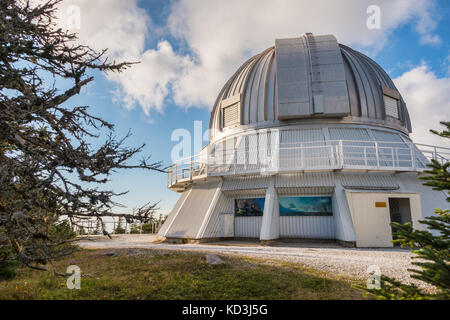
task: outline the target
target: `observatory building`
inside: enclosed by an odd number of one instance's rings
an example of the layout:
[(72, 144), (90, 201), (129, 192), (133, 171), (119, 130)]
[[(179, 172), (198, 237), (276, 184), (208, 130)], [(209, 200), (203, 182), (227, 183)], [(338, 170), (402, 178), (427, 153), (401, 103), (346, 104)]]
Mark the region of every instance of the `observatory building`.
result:
[(211, 113), (209, 143), (198, 155), (178, 161), (171, 166), (168, 173), (168, 187), (182, 194), (159, 232), (159, 236), (169, 241), (197, 242), (230, 239), (257, 239), (264, 241), (291, 239), (323, 239), (357, 247), (390, 247), (392, 238), (391, 221), (412, 223), (414, 228), (424, 228), (418, 221), (431, 214), (436, 207), (447, 208), (446, 195), (423, 185), (418, 177), (424, 170), (430, 158), (444, 161), (449, 156), (450, 149), (417, 144), (410, 140), (411, 124), (405, 102), (387, 73), (375, 62), (363, 54), (337, 42), (333, 35), (314, 35), (307, 33), (297, 38), (275, 39), (275, 45), (248, 60), (237, 70), (220, 91)]

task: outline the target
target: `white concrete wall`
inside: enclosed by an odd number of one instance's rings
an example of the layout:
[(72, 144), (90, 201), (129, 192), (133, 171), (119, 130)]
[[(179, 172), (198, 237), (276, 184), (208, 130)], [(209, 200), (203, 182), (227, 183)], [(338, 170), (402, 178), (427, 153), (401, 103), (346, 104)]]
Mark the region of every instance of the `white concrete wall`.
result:
[(397, 180), (401, 187), (401, 192), (416, 192), (421, 194), (421, 204), (423, 212), (422, 211), (423, 217), (428, 217), (433, 215), (436, 208), (445, 209), (450, 209), (450, 203), (446, 201), (446, 196), (445, 192), (432, 190), (432, 188), (424, 185), (425, 181), (419, 180), (417, 175), (407, 174), (401, 174), (397, 176)]

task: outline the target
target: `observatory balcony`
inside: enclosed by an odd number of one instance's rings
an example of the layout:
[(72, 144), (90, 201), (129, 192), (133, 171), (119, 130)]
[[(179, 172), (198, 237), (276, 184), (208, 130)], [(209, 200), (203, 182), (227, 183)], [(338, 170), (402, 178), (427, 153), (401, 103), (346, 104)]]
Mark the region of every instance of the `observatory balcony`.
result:
[(208, 145), (200, 154), (178, 160), (168, 168), (168, 187), (177, 191), (183, 190), (195, 181), (214, 176), (220, 176), (239, 175), (289, 173), (315, 171), (333, 171), (337, 170), (358, 171), (373, 171), (422, 172), (432, 158), (442, 163), (450, 159), (450, 148), (446, 148), (422, 144), (416, 144), (409, 142), (390, 142), (351, 140), (331, 140), (324, 141), (285, 143), (273, 143), (267, 142), (254, 145), (242, 144), (237, 147), (220, 144)]

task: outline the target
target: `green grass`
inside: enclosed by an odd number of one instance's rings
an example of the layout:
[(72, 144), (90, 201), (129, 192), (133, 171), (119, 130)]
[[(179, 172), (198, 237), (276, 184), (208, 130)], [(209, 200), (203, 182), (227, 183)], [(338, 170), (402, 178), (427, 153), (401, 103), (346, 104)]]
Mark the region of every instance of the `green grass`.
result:
[(66, 279), (56, 276), (52, 273), (20, 268), (15, 279), (0, 280), (0, 299), (363, 299), (362, 293), (351, 285), (360, 283), (347, 278), (338, 278), (294, 263), (238, 257), (220, 256), (225, 262), (220, 265), (210, 265), (206, 263), (205, 254), (190, 252), (124, 249), (115, 251), (115, 256), (105, 255), (112, 250), (83, 250), (67, 258), (56, 261), (57, 270), (64, 272), (68, 265), (75, 264), (81, 268), (82, 277), (80, 290), (69, 290), (66, 286)]

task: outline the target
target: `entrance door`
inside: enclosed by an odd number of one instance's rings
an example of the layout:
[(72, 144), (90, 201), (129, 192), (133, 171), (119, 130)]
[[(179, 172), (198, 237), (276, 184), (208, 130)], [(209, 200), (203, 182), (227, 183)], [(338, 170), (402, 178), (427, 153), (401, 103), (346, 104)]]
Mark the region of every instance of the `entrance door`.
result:
[[(396, 222), (402, 224), (409, 222), (412, 223), (410, 204), (409, 198), (389, 198), (389, 206), (391, 223)], [(392, 226), (391, 225), (391, 229), (393, 234), (393, 239), (398, 238), (394, 234), (398, 229)]]

